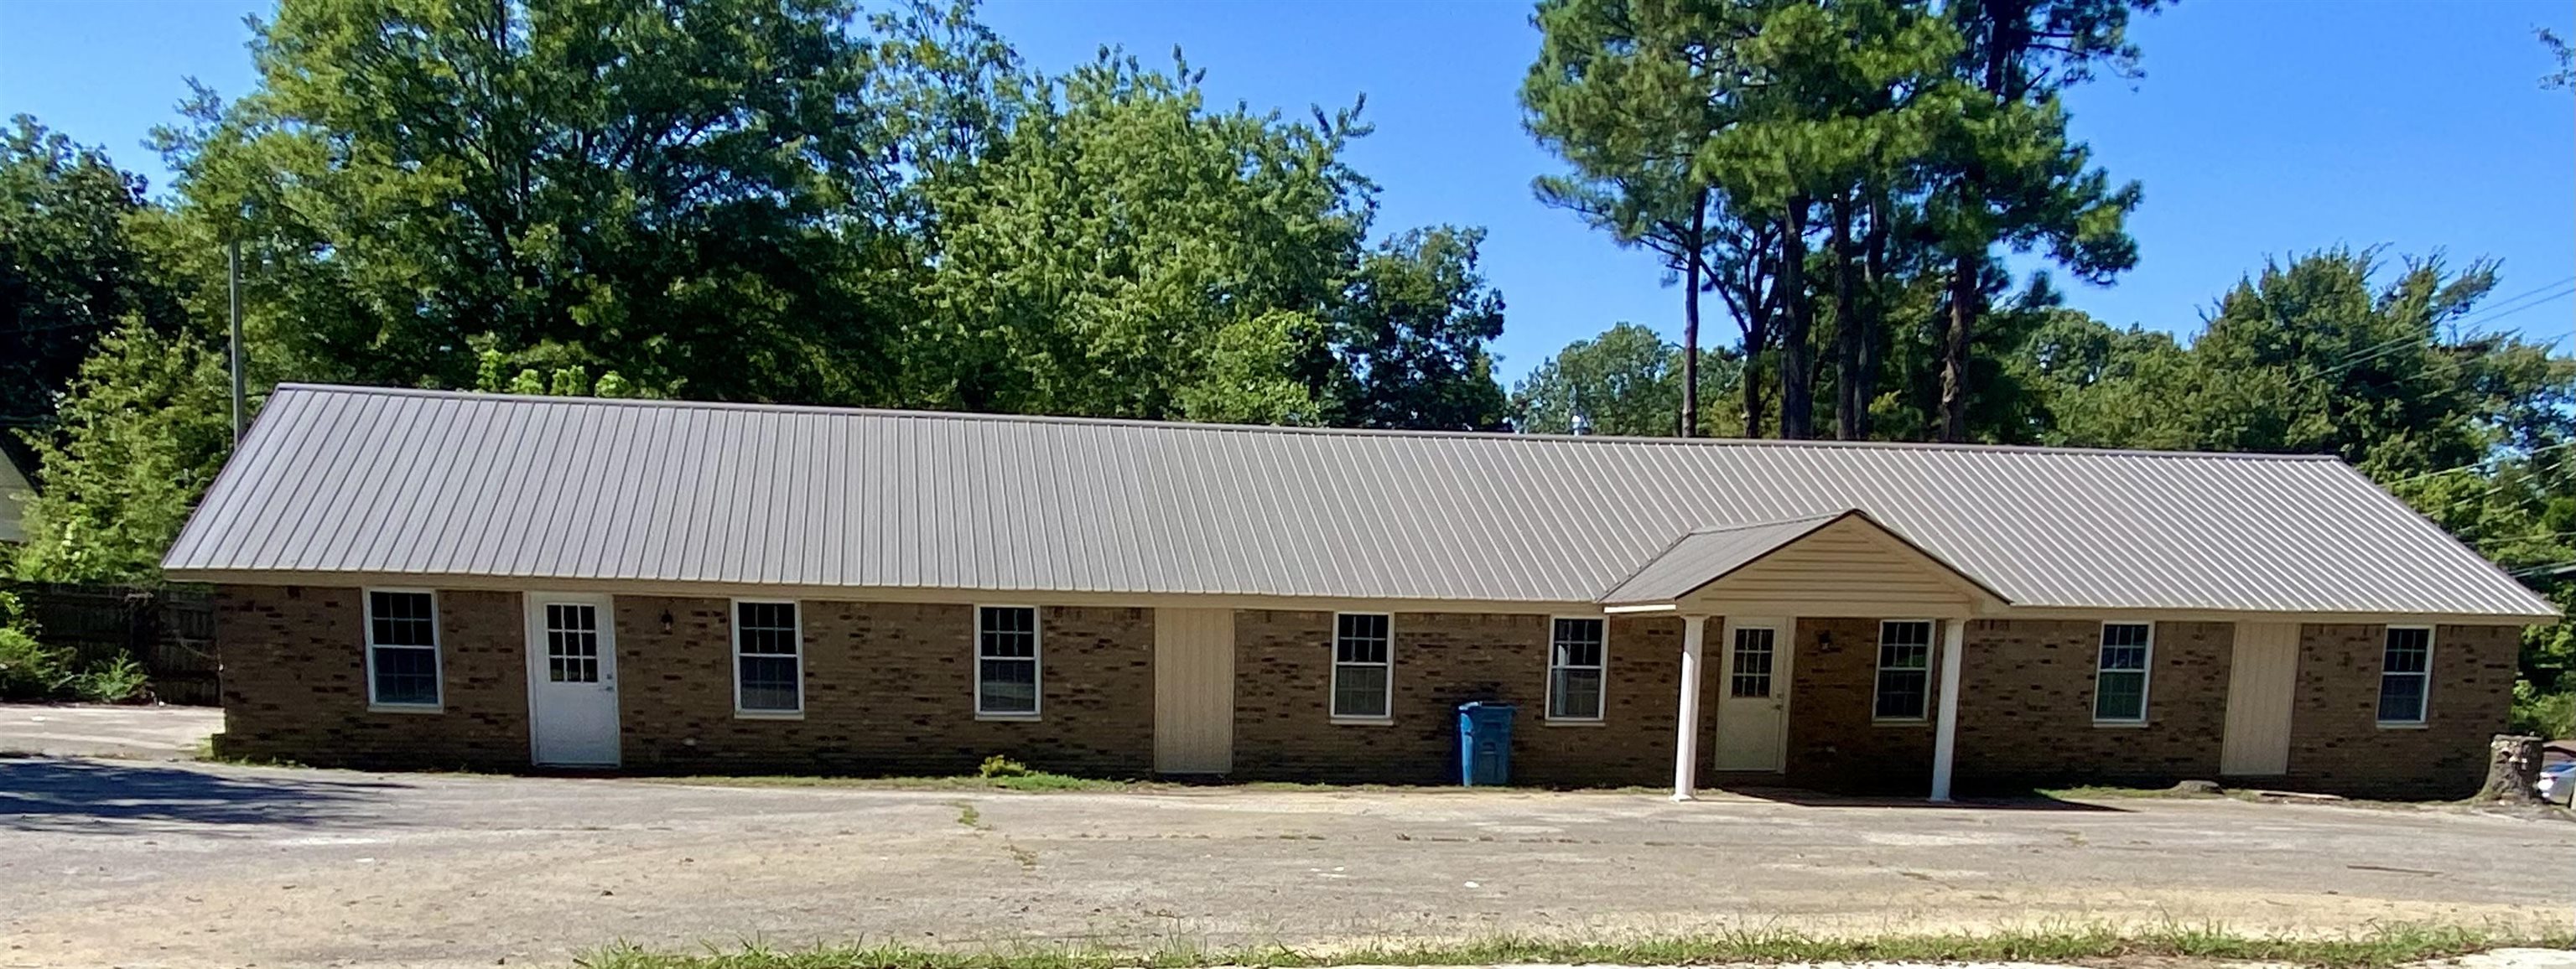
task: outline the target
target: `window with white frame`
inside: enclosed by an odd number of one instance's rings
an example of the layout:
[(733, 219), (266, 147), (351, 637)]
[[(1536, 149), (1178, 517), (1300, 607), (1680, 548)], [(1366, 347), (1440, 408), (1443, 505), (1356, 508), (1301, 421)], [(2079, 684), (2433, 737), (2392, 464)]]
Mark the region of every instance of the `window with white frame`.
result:
[(2152, 625), (2147, 623), (2105, 623), (2102, 627), (2098, 657), (2094, 717), (2097, 722), (2120, 723), (2140, 723), (2145, 721), (2150, 660), (2152, 648)]
[(789, 714), (801, 712), (801, 638), (797, 606), (795, 602), (742, 601), (735, 603), (735, 650), (738, 712), (756, 714)]
[(2386, 629), (2377, 719), (2380, 723), (2417, 724), (2425, 722), (2429, 689), (2429, 669), (2433, 632), (2429, 627), (2392, 627)]
[(978, 715), (1033, 716), (1039, 712), (1040, 648), (1036, 609), (1028, 607), (987, 607), (977, 609), (977, 633), (978, 653), (976, 707)]
[(1921, 720), (1926, 718), (1933, 622), (1919, 620), (1882, 621), (1880, 632), (1873, 718), (1883, 720)]
[(370, 590), (366, 595), (367, 647), (370, 699), (372, 705), (432, 709), (442, 706), (440, 660), (437, 639), (434, 595), (430, 592)]
[(1386, 614), (1338, 614), (1336, 620), (1330, 706), (1330, 717), (1377, 719), (1391, 716), (1391, 616)]
[(1595, 618), (1558, 618), (1553, 621), (1550, 661), (1547, 718), (1557, 720), (1598, 720), (1603, 718), (1603, 689), (1606, 654), (1606, 620)]

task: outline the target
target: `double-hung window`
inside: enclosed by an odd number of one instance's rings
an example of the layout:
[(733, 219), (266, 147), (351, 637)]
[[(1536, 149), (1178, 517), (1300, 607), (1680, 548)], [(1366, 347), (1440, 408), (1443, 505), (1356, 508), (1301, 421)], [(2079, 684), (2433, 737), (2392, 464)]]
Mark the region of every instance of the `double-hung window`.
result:
[(1336, 621), (1329, 716), (1334, 718), (1385, 719), (1391, 715), (1391, 616), (1388, 614), (1337, 614)]
[(2153, 626), (2147, 623), (2105, 623), (2101, 628), (2101, 639), (2098, 657), (2094, 712), (2094, 721), (2102, 723), (2141, 723), (2145, 722)]
[(370, 706), (432, 710), (441, 708), (441, 674), (433, 592), (372, 590), (366, 592), (367, 658)]
[(1556, 618), (1552, 625), (1547, 716), (1550, 720), (1592, 721), (1602, 719), (1606, 634), (1606, 620), (1597, 618)]
[(739, 601), (735, 603), (736, 710), (743, 715), (793, 715), (802, 713), (801, 637), (797, 603), (775, 601)]
[(1926, 718), (1933, 622), (1920, 620), (1882, 621), (1880, 631), (1873, 717), (1879, 720), (1922, 720)]
[(977, 664), (976, 711), (979, 716), (1032, 717), (1039, 713), (1040, 685), (1040, 643), (1036, 609), (1028, 607), (986, 607), (977, 609)]
[(2429, 671), (2433, 632), (2429, 627), (2392, 627), (2386, 629), (2377, 717), (2378, 722), (2384, 724), (2415, 725), (2425, 723), (2429, 688)]

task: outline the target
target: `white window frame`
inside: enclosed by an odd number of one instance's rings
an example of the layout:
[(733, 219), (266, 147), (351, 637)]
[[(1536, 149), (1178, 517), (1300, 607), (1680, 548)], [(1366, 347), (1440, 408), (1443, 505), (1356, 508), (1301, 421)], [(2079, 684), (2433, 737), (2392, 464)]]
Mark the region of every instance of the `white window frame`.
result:
[[(1044, 640), (1042, 610), (1035, 606), (1007, 604), (979, 604), (974, 607), (973, 674), (975, 715), (978, 720), (1038, 720), (1043, 708), (1043, 672)], [(1032, 667), (1032, 707), (1025, 711), (988, 711), (985, 707), (983, 665), (987, 658), (982, 651), (984, 643), (984, 611), (988, 609), (1016, 609), (1029, 611), (1031, 619), (1031, 655), (1025, 659)], [(1018, 657), (1005, 657), (1000, 659), (1019, 661)]]
[[(804, 673), (802, 630), (803, 612), (801, 601), (793, 599), (755, 598), (736, 598), (729, 602), (727, 624), (732, 647), (729, 656), (733, 685), (732, 700), (736, 719), (765, 719), (802, 720), (805, 714), (803, 687)], [(745, 709), (742, 705), (742, 619), (742, 606), (747, 604), (786, 605), (791, 608), (794, 624), (792, 640), (794, 644), (796, 707), (791, 710)], [(765, 653), (758, 656), (775, 656), (780, 654)]]
[[(1907, 618), (1881, 620), (1879, 630), (1872, 642), (1873, 656), (1873, 676), (1871, 706), (1871, 719), (1874, 724), (1907, 725), (1928, 723), (1937, 685), (1934, 680), (1942, 635), (1940, 622), (1932, 619)], [(1918, 624), (1926, 627), (1925, 662), (1921, 670), (1924, 675), (1922, 710), (1911, 716), (1883, 716), (1878, 713), (1880, 694), (1884, 681), (1884, 673), (1892, 668), (1885, 666), (1887, 626), (1896, 624)]]
[[(2096, 674), (2091, 711), (2094, 725), (2109, 727), (2130, 727), (2147, 725), (2149, 717), (2156, 635), (2156, 623), (2140, 621), (2104, 621), (2097, 632)], [(2103, 675), (2110, 672), (2137, 672), (2140, 678), (2138, 715), (2133, 718), (2106, 717), (2101, 714), (2101, 684)], [(2110, 645), (2107, 640), (2108, 629), (2114, 626), (2141, 626), (2147, 630), (2141, 667), (2136, 670), (2110, 670), (2103, 665)]]
[[(1396, 635), (1393, 613), (1361, 612), (1334, 612), (1328, 638), (1328, 660), (1331, 664), (1331, 673), (1328, 685), (1327, 706), (1328, 720), (1335, 724), (1358, 725), (1384, 725), (1393, 723), (1393, 669)], [(1361, 616), (1382, 617), (1386, 623), (1386, 654), (1383, 663), (1345, 663), (1340, 660), (1341, 624), (1344, 616)], [(1338, 710), (1340, 680), (1344, 666), (1384, 668), (1386, 674), (1383, 681), (1382, 712), (1377, 714), (1344, 714)]]
[[(399, 587), (367, 587), (361, 589), (363, 661), (369, 710), (379, 712), (418, 713), (444, 713), (443, 631), (441, 627), (439, 601), (434, 589)], [(434, 683), (437, 695), (436, 701), (425, 703), (385, 702), (377, 699), (376, 654), (378, 649), (419, 649), (411, 645), (380, 645), (375, 642), (373, 595), (386, 594), (427, 596), (430, 603), (429, 611)]]
[[(2437, 628), (2430, 625), (2392, 625), (2383, 628), (2380, 663), (2381, 668), (2372, 699), (2375, 720), (2378, 726), (2385, 728), (2411, 729), (2425, 727), (2429, 721), (2433, 665), (2437, 646)], [(2419, 673), (2392, 673), (2387, 668), (2390, 634), (2399, 630), (2421, 630), (2424, 634), (2424, 669)], [(2412, 677), (2421, 680), (2416, 715), (2413, 719), (2387, 719), (2379, 716), (2387, 682), (2391, 676)]]
[[(1545, 714), (1543, 721), (1562, 724), (1598, 724), (1606, 722), (1610, 623), (1607, 616), (1566, 615), (1549, 617), (1547, 631), (1548, 669), (1542, 692), (1544, 698)], [(1598, 621), (1601, 625), (1599, 663), (1590, 665), (1557, 663), (1556, 624), (1562, 621)], [(1557, 676), (1563, 670), (1591, 670), (1601, 675), (1596, 700), (1599, 708), (1590, 716), (1561, 714), (1555, 707)]]

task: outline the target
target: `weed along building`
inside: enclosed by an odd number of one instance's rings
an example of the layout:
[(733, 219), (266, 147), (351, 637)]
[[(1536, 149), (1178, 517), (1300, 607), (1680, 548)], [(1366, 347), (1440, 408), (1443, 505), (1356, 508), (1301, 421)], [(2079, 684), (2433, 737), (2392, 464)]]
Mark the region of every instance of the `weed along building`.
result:
[(950, 773), (997, 754), (1068, 774), (1442, 783), (1457, 777), (1456, 704), (1514, 703), (1513, 781), (1538, 785), (1766, 783), (1921, 794), (2061, 782), (2156, 783), (2195, 777), (2360, 794), (2461, 795), (2481, 780), (2488, 736), (2504, 728), (2520, 630), (2556, 611), (2341, 463), (2329, 459), (1974, 447), (1334, 431), (809, 408), (520, 397), (288, 384), (278, 390), (167, 558), (172, 578), (216, 584), (228, 755), (394, 768), (593, 766), (635, 772)]

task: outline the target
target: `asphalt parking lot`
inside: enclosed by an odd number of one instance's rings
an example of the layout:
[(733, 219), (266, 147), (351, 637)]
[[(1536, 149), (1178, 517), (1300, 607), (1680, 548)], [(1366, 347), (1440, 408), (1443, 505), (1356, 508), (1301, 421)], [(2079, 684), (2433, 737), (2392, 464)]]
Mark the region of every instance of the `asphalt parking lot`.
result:
[(1464, 937), (1498, 932), (1604, 934), (1763, 926), (1864, 933), (2088, 920), (2218, 922), (2242, 930), (2336, 931), (2390, 921), (2565, 922), (2565, 872), (2576, 868), (2576, 824), (2432, 810), (2153, 800), (2038, 806), (1800, 803), (1733, 797), (1677, 805), (1651, 794), (1193, 789), (1128, 793), (1023, 793), (690, 786), (641, 781), (367, 773), (22, 756), (0, 761), (0, 966), (479, 965), (556, 962), (616, 940), (661, 947), (890, 939), (925, 944), (1055, 941), (1327, 944), (1358, 939)]

